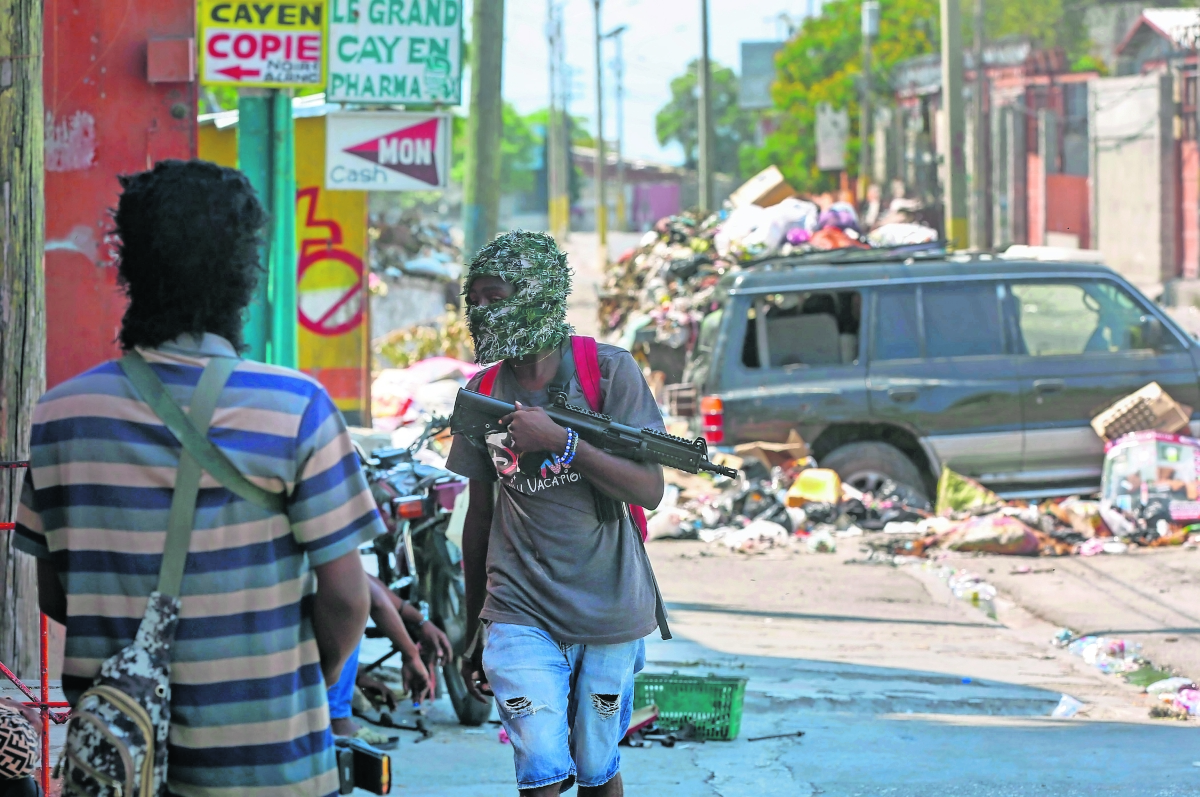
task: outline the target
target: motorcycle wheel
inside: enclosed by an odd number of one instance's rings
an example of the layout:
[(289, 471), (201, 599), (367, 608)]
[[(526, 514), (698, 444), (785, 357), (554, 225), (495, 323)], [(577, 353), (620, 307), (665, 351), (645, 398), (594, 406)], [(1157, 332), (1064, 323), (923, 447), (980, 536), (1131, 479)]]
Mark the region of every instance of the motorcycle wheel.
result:
[(442, 665), (443, 682), (461, 725), (474, 727), (482, 725), (491, 717), (494, 699), (482, 702), (471, 696), (461, 673), (462, 652), (465, 647), (465, 591), (462, 570), (457, 557), (451, 554), (452, 543), (446, 540), (442, 526), (431, 538), (433, 550), (429, 570), (430, 608), (431, 618), (447, 635), (455, 652), (453, 660)]
[(492, 713), (494, 699), (490, 698), (485, 702), (481, 702), (470, 695), (461, 673), (461, 657), (456, 656), (454, 660), (443, 665), (442, 673), (445, 687), (461, 725), (475, 727), (482, 725), (489, 719)]

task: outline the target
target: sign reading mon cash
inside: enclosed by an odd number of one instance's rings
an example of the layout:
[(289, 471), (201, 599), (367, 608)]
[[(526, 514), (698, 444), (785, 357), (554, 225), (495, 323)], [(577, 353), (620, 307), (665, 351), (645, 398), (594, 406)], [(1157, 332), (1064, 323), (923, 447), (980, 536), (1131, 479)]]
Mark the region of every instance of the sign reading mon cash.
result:
[(326, 0), (297, 0), (293, 2), (231, 2), (220, 0), (199, 0), (198, 15), (200, 30), (200, 71), (203, 83), (255, 87), (283, 88), (321, 86), (324, 82), (324, 40)]
[(462, 0), (329, 0), (330, 66), (327, 95), (329, 101), (363, 104), (458, 104), (461, 100)]
[(326, 120), (326, 163), (325, 186), (331, 190), (403, 191), (445, 188), (448, 181), (450, 160), (451, 121), (448, 114), (430, 114), (358, 111), (327, 114)]

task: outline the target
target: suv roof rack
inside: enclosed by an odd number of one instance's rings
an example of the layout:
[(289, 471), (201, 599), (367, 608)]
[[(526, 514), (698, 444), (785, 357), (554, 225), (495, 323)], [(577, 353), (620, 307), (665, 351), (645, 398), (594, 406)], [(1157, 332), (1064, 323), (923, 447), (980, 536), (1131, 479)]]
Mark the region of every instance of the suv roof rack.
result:
[(933, 260), (946, 258), (948, 253), (948, 245), (945, 240), (925, 243), (905, 245), (896, 247), (876, 248), (867, 249), (852, 247), (829, 250), (817, 250), (784, 256), (774, 256), (744, 263), (742, 268), (751, 268), (767, 265), (792, 266), (817, 265), (832, 265), (889, 262), (902, 262), (908, 260)]

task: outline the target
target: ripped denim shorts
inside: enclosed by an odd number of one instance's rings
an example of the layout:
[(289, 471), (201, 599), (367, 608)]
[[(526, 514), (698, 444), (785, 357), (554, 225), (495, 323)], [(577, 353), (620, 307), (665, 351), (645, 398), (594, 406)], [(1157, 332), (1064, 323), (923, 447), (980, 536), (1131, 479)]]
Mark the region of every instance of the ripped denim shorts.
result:
[(483, 664), (489, 684), (496, 697), (500, 719), (513, 745), (518, 789), (531, 789), (572, 779), (584, 787), (602, 786), (617, 774), (621, 765), (618, 744), (627, 729), (632, 711), (634, 675), (645, 666), (644, 640), (604, 645), (564, 645), (552, 639), (546, 632), (534, 627), (492, 622), (487, 624)]

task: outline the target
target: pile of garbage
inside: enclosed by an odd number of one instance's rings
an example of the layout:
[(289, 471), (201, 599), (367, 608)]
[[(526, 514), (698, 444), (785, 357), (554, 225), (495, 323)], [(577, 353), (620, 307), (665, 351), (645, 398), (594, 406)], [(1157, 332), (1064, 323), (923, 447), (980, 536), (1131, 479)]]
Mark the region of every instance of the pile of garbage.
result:
[(419, 207), (393, 209), (371, 214), (368, 226), (368, 235), (371, 241), (370, 252), (370, 270), (375, 278), (371, 287), (377, 292), (387, 291), (387, 278), (396, 279), (408, 275), (444, 281), (458, 280), (462, 272), (462, 231), (446, 223), (431, 221)]
[(1150, 717), (1183, 720), (1200, 715), (1200, 687), (1190, 678), (1173, 674), (1169, 671), (1158, 668), (1143, 656), (1140, 644), (1125, 639), (1091, 635), (1078, 635), (1064, 627), (1053, 637), (1052, 644), (1065, 649), (1102, 673), (1120, 676), (1129, 683), (1140, 687), (1157, 701), (1150, 711)]
[(377, 430), (391, 432), (418, 422), (429, 416), (450, 417), (459, 388), (480, 370), (481, 366), (451, 357), (437, 356), (426, 358), (406, 368), (388, 368), (379, 372), (372, 383), (371, 396), (372, 425)]
[(377, 360), (377, 370), (391, 367), (404, 369), (414, 366), (429, 358), (442, 357), (471, 362), (474, 358), (473, 342), (464, 316), (452, 305), (447, 305), (443, 314), (432, 322), (413, 325), (389, 332), (372, 341), (372, 348)]
[(835, 552), (840, 540), (855, 537), (868, 556), (856, 562), (897, 564), (911, 559), (938, 557), (944, 552), (981, 553), (1017, 556), (1109, 555), (1126, 553), (1138, 547), (1200, 545), (1200, 440), (1177, 433), (1186, 430), (1192, 411), (1176, 402), (1153, 382), (1097, 415), (1092, 425), (1108, 443), (1101, 494), (1034, 501), (1005, 500), (980, 483), (943, 467), (932, 506), (918, 490), (887, 480), (871, 495), (841, 483), (836, 472), (819, 468), (802, 439), (794, 431), (786, 443), (751, 443), (735, 447), (735, 456), (724, 455), (726, 465), (742, 470), (740, 479), (709, 481), (686, 501), (673, 503), (657, 529), (662, 537), (690, 536), (745, 551), (777, 546), (791, 534), (813, 552)]
[(632, 350), (636, 344), (646, 343), (690, 350), (695, 342), (700, 321), (718, 306), (713, 295), (721, 276), (771, 257), (847, 248), (871, 249), (934, 244), (939, 236), (934, 228), (893, 215), (872, 229), (861, 221), (852, 202), (827, 194), (806, 199), (798, 197), (776, 167), (769, 167), (736, 190), (721, 211), (705, 217), (693, 211), (659, 220), (634, 249), (623, 254), (605, 275), (598, 312), (601, 329)]
[[(737, 446), (734, 455), (716, 455), (721, 463), (739, 470), (739, 478), (696, 476), (667, 472), (670, 485), (663, 502), (650, 519), (649, 534), (652, 539), (697, 539), (749, 554), (772, 548), (799, 545), (814, 553), (834, 553), (842, 540), (865, 537), (870, 532), (903, 531), (931, 516), (930, 506), (919, 494), (893, 481), (885, 481), (874, 494), (865, 494), (842, 482), (834, 471), (818, 468), (803, 440), (794, 432), (786, 443), (754, 443)], [(897, 549), (913, 550), (911, 542), (897, 534)]]

